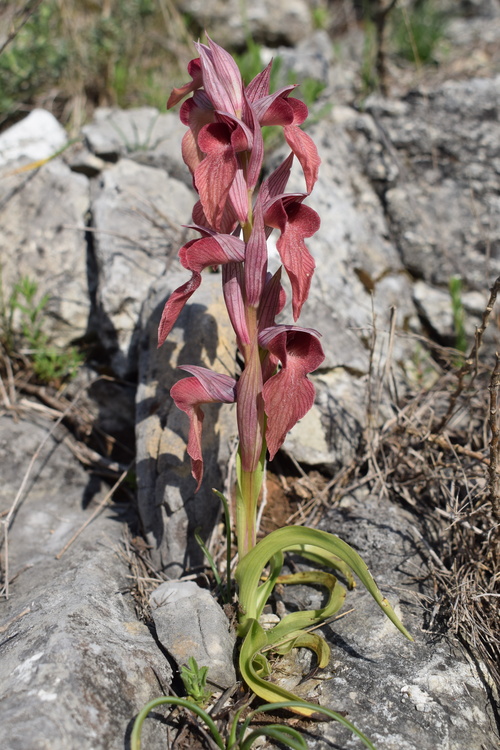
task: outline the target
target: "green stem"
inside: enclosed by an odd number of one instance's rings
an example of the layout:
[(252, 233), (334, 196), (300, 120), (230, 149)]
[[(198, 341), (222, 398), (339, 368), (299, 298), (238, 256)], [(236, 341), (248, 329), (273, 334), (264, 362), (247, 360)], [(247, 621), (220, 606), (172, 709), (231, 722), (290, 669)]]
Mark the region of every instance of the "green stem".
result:
[(262, 476), (258, 477), (259, 469), (255, 471), (246, 471), (240, 470), (238, 478), (238, 484), (236, 492), (236, 533), (238, 540), (238, 553), (241, 560), (250, 550), (254, 548), (257, 542), (257, 503), (262, 485)]
[(267, 446), (264, 440), (257, 468), (253, 471), (247, 472), (242, 469), (240, 451), (238, 451), (237, 462), (237, 485), (236, 508), (236, 527), (239, 559), (241, 560), (256, 544), (256, 532), (257, 506), (263, 482), (266, 451)]
[(158, 706), (166, 704), (180, 706), (191, 711), (200, 717), (207, 726), (220, 750), (225, 750), (225, 744), (212, 718), (202, 709), (194, 703), (184, 698), (172, 697), (161, 697), (151, 701), (141, 710), (136, 719), (133, 728), (131, 736), (131, 750), (140, 750), (140, 737), (143, 723), (149, 713)]

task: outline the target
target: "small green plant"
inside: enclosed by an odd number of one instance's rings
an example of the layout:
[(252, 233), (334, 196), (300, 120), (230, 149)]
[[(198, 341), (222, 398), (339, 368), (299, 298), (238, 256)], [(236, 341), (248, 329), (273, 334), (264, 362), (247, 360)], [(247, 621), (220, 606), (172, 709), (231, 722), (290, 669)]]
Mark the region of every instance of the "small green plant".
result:
[(363, 95), (367, 95), (376, 89), (378, 84), (378, 78), (376, 70), (376, 61), (377, 51), (376, 32), (375, 25), (367, 18), (364, 24), (364, 39), (360, 73), (361, 81), (361, 86)]
[(307, 750), (308, 746), (303, 737), (297, 730), (289, 726), (275, 723), (257, 728), (249, 731), (257, 715), (280, 710), (294, 711), (302, 714), (307, 708), (310, 712), (314, 708), (314, 718), (325, 717), (339, 722), (356, 735), (369, 750), (375, 750), (374, 746), (368, 738), (341, 714), (318, 705), (299, 700), (285, 701), (261, 705), (257, 710), (249, 712), (243, 722), (242, 713), (249, 708), (249, 704), (245, 705), (237, 711), (230, 725), (225, 739), (219, 730), (215, 720), (202, 708), (193, 701), (186, 698), (174, 697), (160, 697), (148, 703), (140, 712), (135, 721), (131, 736), (131, 750), (140, 750), (141, 746), (140, 738), (143, 724), (150, 712), (162, 705), (178, 706), (192, 712), (202, 720), (220, 750), (249, 750), (260, 737), (266, 737), (294, 750)]
[[(50, 299), (48, 293), (38, 298), (38, 283), (25, 275), (14, 286), (10, 297), (5, 301), (2, 290), (0, 298), (0, 319), (1, 329), (0, 334), (3, 347), (8, 356), (16, 355), (16, 350), (23, 353), (31, 363), (36, 376), (41, 382), (50, 383), (74, 376), (83, 361), (83, 355), (73, 346), (63, 351), (50, 344), (49, 336), (43, 332), (43, 324), (47, 305)], [(17, 313), (21, 318), (16, 322)]]
[(465, 315), (462, 300), (462, 279), (458, 276), (452, 276), (449, 281), (449, 290), (452, 306), (453, 321), (455, 337), (455, 346), (458, 351), (465, 352), (467, 348), (467, 337), (464, 324)]
[(312, 9), (312, 17), (313, 25), (315, 29), (326, 29), (328, 25), (329, 17), (329, 12), (327, 7), (323, 6), (319, 6)]
[(408, 10), (404, 7), (396, 7), (391, 17), (393, 24), (391, 36), (397, 55), (418, 65), (432, 63), (435, 59), (436, 46), (443, 40), (445, 28), (445, 18), (441, 9), (436, 6), (435, 0), (423, 0), (423, 2), (412, 4)]
[(206, 685), (208, 673), (208, 666), (199, 667), (194, 657), (190, 657), (188, 661), (188, 666), (181, 666), (180, 675), (188, 697), (191, 700), (198, 706), (205, 706), (211, 697), (212, 692)]
[(58, 111), (62, 111), (76, 131), (94, 106), (113, 104), (126, 107), (148, 104), (160, 108), (164, 106), (165, 75), (174, 74), (181, 60), (189, 55), (186, 27), (176, 3), (151, 0), (108, 0), (104, 2), (71, 2), (67, 0), (43, 0), (0, 56), (0, 124), (10, 120), (19, 110), (23, 112), (43, 94), (51, 92), (50, 101), (57, 100)]

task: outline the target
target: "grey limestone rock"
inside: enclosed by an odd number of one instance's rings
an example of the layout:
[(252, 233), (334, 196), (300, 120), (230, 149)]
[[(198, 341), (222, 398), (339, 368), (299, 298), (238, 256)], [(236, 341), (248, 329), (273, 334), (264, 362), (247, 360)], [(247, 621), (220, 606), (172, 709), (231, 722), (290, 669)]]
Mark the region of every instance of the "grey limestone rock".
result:
[(154, 622), (159, 640), (175, 660), (179, 666), (187, 666), (191, 656), (195, 659), (199, 667), (208, 666), (207, 680), (210, 684), (220, 688), (229, 688), (236, 683), (236, 674), (233, 661), (233, 653), (236, 641), (235, 632), (230, 629), (228, 618), (208, 590), (202, 589), (193, 581), (171, 581), (160, 585), (152, 594), (150, 600)]
[(43, 312), (44, 330), (56, 345), (64, 346), (87, 333), (91, 305), (89, 293), (85, 225), (90, 202), (89, 182), (85, 176), (71, 171), (60, 157), (33, 170), (16, 172), (16, 167), (22, 167), (24, 162), (9, 165), (0, 183), (0, 221), (2, 228), (0, 239), (0, 260), (4, 296), (7, 300), (15, 284), (25, 275), (38, 284), (37, 303), (45, 293), (50, 299)]
[(82, 128), (82, 132), (90, 150), (99, 157), (115, 162), (121, 157), (127, 157), (141, 163), (163, 169), (171, 176), (184, 181), (190, 186), (191, 178), (181, 156), (181, 140), (186, 128), (180, 121), (177, 113), (161, 113), (153, 107), (144, 107), (128, 110), (104, 107), (96, 109), (92, 122)]
[[(498, 745), (498, 735), (485, 672), (470, 658), (462, 645), (450, 636), (429, 631), (428, 625), (432, 610), (433, 590), (427, 582), (428, 562), (418, 533), (419, 520), (381, 496), (374, 497), (361, 490), (342, 499), (340, 507), (329, 510), (319, 527), (335, 534), (353, 546), (367, 564), (378, 585), (414, 638), (413, 644), (405, 639), (383, 614), (366, 590), (360, 585), (348, 594), (342, 611), (347, 614), (321, 629), (332, 649), (332, 659), (326, 673), (309, 683), (309, 697), (318, 699), (321, 705), (346, 713), (348, 719), (368, 735), (377, 747), (395, 750), (460, 750), (464, 748), (494, 750)], [(325, 750), (330, 747), (357, 748), (361, 743), (348, 731), (333, 723), (322, 724), (309, 744), (310, 750)], [(320, 593), (304, 587), (290, 587), (284, 592), (290, 608), (321, 606)]]
[(134, 347), (141, 309), (151, 284), (164, 273), (168, 261), (183, 243), (185, 233), (181, 226), (190, 220), (194, 197), (187, 187), (161, 170), (138, 164), (126, 158), (104, 171), (93, 186), (92, 221), (94, 232), (93, 250), (97, 272), (96, 284), (96, 325), (101, 342), (108, 351), (115, 372), (122, 377), (137, 371), (137, 351)]
[(175, 262), (166, 276), (153, 287), (143, 311), (139, 363), (139, 379), (136, 412), (137, 470), (139, 512), (155, 558), (169, 576), (174, 577), (187, 566), (201, 562), (199, 547), (193, 539), (193, 530), (200, 527), (203, 538), (209, 534), (217, 517), (220, 505), (210, 488), (222, 491), (233, 439), (236, 433), (235, 412), (233, 405), (210, 404), (204, 405), (203, 444), (205, 465), (202, 486), (197, 493), (187, 453), (188, 417), (175, 406), (169, 394), (171, 385), (186, 374), (176, 368), (181, 364), (196, 364), (234, 376), (235, 352), (234, 335), (226, 314), (221, 292), (220, 274), (205, 274), (201, 285), (192, 299), (185, 307), (168, 339), (161, 348), (157, 349), (157, 330), (164, 304), (170, 293), (187, 280), (187, 273)]
[(52, 157), (57, 152), (64, 147), (67, 141), (67, 135), (63, 127), (51, 113), (43, 109), (33, 109), (28, 116), (8, 129), (0, 135), (0, 167), (22, 160), (34, 162)]
[(495, 78), (447, 82), (433, 91), (419, 90), (412, 92), (402, 101), (395, 103), (375, 98), (368, 102), (367, 110), (377, 125), (378, 137), (366, 145), (364, 150), (373, 153), (372, 145), (380, 150), (380, 155), (386, 162), (395, 164), (399, 176), (382, 185), (389, 227), (396, 241), (406, 268), (415, 276), (433, 284), (446, 287), (451, 276), (460, 275), (469, 289), (481, 291), (500, 273), (499, 254), (500, 203), (498, 193), (500, 166), (500, 125), (498, 119), (500, 100), (500, 76)]
[[(129, 590), (128, 567), (119, 552), (125, 518), (117, 511), (107, 511), (93, 522), (83, 535), (56, 561), (55, 556), (87, 518), (90, 511), (83, 509), (95, 494), (95, 488), (66, 446), (57, 439), (49, 438), (36, 464), (13, 520), (9, 536), (10, 598), (0, 606), (0, 746), (6, 750), (66, 750), (77, 747), (83, 750), (109, 750), (122, 748), (133, 718), (144, 704), (161, 693), (160, 683), (169, 683), (171, 670), (146, 626), (138, 620)], [(0, 451), (2, 468), (1, 511), (9, 510), (31, 458), (50, 426), (11, 419), (3, 415), (0, 419)], [(149, 748), (160, 748), (155, 728), (146, 728), (144, 739)]]
[(201, 29), (207, 29), (211, 37), (220, 45), (243, 46), (249, 33), (256, 42), (273, 46), (281, 44), (293, 45), (310, 35), (313, 28), (311, 8), (314, 3), (303, 0), (289, 0), (285, 3), (270, 3), (260, 0), (245, 4), (244, 14), (242, 14), (240, 0), (182, 0), (179, 5), (182, 12), (191, 14)]

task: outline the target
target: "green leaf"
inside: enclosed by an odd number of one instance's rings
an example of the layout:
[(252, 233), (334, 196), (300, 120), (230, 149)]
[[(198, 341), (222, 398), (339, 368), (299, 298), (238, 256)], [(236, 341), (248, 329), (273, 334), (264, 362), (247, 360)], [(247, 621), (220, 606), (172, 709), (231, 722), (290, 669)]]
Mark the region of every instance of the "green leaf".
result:
[(131, 736), (131, 740), (130, 744), (131, 750), (140, 750), (140, 737), (143, 723), (150, 712), (157, 707), (161, 705), (172, 705), (182, 707), (193, 712), (204, 721), (220, 750), (225, 750), (225, 746), (222, 738), (212, 718), (201, 708), (191, 701), (187, 699), (175, 697), (160, 697), (149, 702), (140, 712), (135, 720)]
[(270, 703), (261, 706), (247, 715), (244, 723), (241, 728), (242, 737), (252, 722), (255, 715), (279, 710), (287, 710), (296, 712), (295, 709), (302, 707), (313, 707), (317, 710), (315, 718), (319, 718), (325, 716), (330, 719), (337, 721), (354, 733), (365, 745), (370, 750), (376, 750), (369, 738), (342, 715), (325, 707), (300, 700), (295, 700), (276, 703)]
[(325, 620), (338, 612), (344, 603), (346, 591), (332, 574), (322, 571), (306, 571), (290, 575), (277, 577), (278, 582), (288, 584), (306, 584), (323, 585), (330, 591), (329, 599), (325, 607), (315, 610), (309, 610), (294, 612), (285, 616), (272, 630), (267, 633), (273, 644), (277, 643), (288, 636), (292, 632), (311, 627)]
[[(248, 687), (257, 695), (268, 702), (287, 701), (296, 701), (296, 696), (280, 686), (269, 682), (262, 676), (265, 672), (262, 666), (263, 655), (259, 652), (269, 645), (266, 633), (256, 619), (251, 620), (240, 651), (239, 665), (242, 676)], [(296, 710), (300, 715), (311, 716), (315, 714), (315, 704), (308, 704)]]
[(240, 750), (249, 750), (254, 742), (254, 741), (263, 736), (274, 740), (295, 750), (308, 750), (307, 744), (301, 734), (296, 730), (291, 727), (283, 725), (268, 725), (259, 729), (252, 731), (243, 741), (240, 746)]
[[(387, 600), (380, 592), (366, 565), (358, 553), (345, 542), (336, 536), (323, 531), (296, 526), (277, 529), (263, 539), (241, 560), (236, 569), (235, 576), (239, 586), (239, 592), (242, 615), (239, 623), (245, 631), (245, 623), (249, 618), (258, 620), (264, 606), (263, 593), (269, 596), (279, 576), (276, 570), (278, 559), (283, 559), (283, 551), (290, 550), (300, 553), (313, 547), (318, 560), (322, 559), (322, 551), (326, 552), (323, 561), (325, 565), (332, 566), (331, 557), (340, 558), (362, 582), (376, 602), (393, 623), (409, 640), (414, 640), (399, 619)], [(271, 577), (259, 587), (259, 581), (268, 562), (271, 564)]]
[[(311, 649), (316, 653), (320, 668), (327, 665), (329, 658), (329, 646), (319, 635), (308, 633), (306, 629), (322, 622), (340, 609), (345, 598), (345, 590), (331, 573), (323, 571), (311, 571), (280, 577), (285, 551), (289, 550), (306, 555), (312, 552), (318, 562), (335, 568), (339, 567), (339, 560), (357, 575), (383, 611), (401, 632), (412, 641), (411, 636), (400, 621), (388, 602), (382, 595), (362, 558), (349, 545), (333, 535), (326, 532), (296, 526), (278, 529), (259, 542), (238, 564), (235, 574), (239, 587), (240, 611), (239, 635), (244, 638), (240, 653), (239, 665), (242, 676), (249, 688), (261, 698), (270, 702), (296, 701), (297, 697), (280, 686), (265, 680), (270, 670), (263, 652), (271, 650), (284, 654), (294, 646), (303, 646)], [(280, 623), (270, 630), (264, 631), (258, 621), (267, 600), (277, 582), (293, 584), (306, 583), (326, 586), (330, 594), (327, 603), (323, 608), (288, 614)], [(316, 711), (315, 704), (305, 703), (290, 710), (311, 717)], [(259, 583), (268, 564), (270, 572), (264, 583)]]

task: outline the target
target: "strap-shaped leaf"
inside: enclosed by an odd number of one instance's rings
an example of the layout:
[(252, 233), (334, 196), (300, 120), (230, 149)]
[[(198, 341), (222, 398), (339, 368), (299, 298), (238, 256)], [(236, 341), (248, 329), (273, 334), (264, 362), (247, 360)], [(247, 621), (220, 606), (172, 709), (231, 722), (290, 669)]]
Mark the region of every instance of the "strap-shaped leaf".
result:
[(294, 750), (308, 750), (307, 744), (301, 734), (296, 730), (285, 725), (268, 725), (253, 731), (243, 740), (240, 746), (241, 750), (249, 750), (255, 741), (260, 737), (267, 737), (280, 743), (280, 745), (284, 745)]
[(332, 574), (322, 571), (306, 571), (287, 576), (280, 576), (277, 582), (288, 584), (310, 584), (326, 586), (330, 594), (327, 604), (320, 609), (299, 611), (287, 615), (273, 628), (267, 632), (269, 644), (277, 644), (288, 637), (290, 633), (308, 628), (320, 623), (338, 612), (344, 603), (346, 591)]
[(356, 583), (349, 565), (337, 556), (329, 553), (325, 550), (308, 544), (302, 544), (288, 548), (288, 552), (296, 552), (301, 556), (321, 566), (327, 566), (339, 571), (345, 577), (349, 589), (356, 588)]
[[(245, 631), (245, 624), (248, 618), (258, 619), (262, 610), (257, 611), (257, 595), (261, 574), (273, 556), (290, 549), (300, 552), (301, 545), (317, 548), (344, 561), (365, 586), (376, 602), (393, 623), (409, 640), (414, 640), (399, 619), (386, 598), (382, 595), (362, 558), (353, 548), (337, 537), (324, 531), (297, 526), (278, 528), (258, 543), (238, 564), (235, 574), (239, 587), (240, 604), (242, 612), (240, 619), (241, 628)], [(265, 593), (271, 593), (268, 586)], [(258, 604), (263, 606), (261, 600)]]
[(326, 641), (320, 636), (314, 633), (310, 633), (299, 630), (290, 634), (285, 640), (278, 644), (272, 646), (272, 650), (281, 655), (287, 654), (294, 648), (307, 648), (315, 653), (317, 658), (317, 667), (324, 668), (328, 665), (330, 658), (330, 648)]
[[(239, 664), (242, 677), (249, 688), (257, 695), (268, 702), (287, 701), (293, 701), (297, 699), (295, 695), (280, 686), (265, 680), (262, 676), (262, 651), (268, 644), (267, 634), (254, 618), (250, 623), (249, 628), (242, 645), (240, 652)], [(307, 704), (301, 708), (294, 709), (295, 712), (305, 716), (312, 716), (316, 713), (314, 704)]]
[[(264, 712), (285, 709), (297, 714), (318, 719), (324, 716), (337, 721), (347, 727), (371, 750), (375, 750), (374, 744), (354, 725), (339, 713), (307, 701), (301, 700), (285, 689), (260, 677), (261, 667), (256, 668), (256, 664), (261, 664), (262, 651), (265, 647), (268, 639), (266, 633), (256, 620), (252, 620), (249, 627), (240, 652), (240, 670), (243, 678), (250, 689), (257, 695), (269, 703), (259, 707), (258, 712)], [(239, 731), (240, 737), (244, 737), (246, 732), (252, 721), (256, 711), (251, 711)], [(304, 633), (300, 638), (311, 634)], [(305, 641), (299, 645), (306, 645)], [(312, 647), (308, 643), (306, 647)]]

